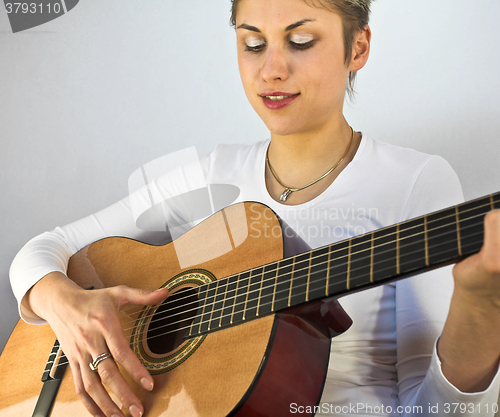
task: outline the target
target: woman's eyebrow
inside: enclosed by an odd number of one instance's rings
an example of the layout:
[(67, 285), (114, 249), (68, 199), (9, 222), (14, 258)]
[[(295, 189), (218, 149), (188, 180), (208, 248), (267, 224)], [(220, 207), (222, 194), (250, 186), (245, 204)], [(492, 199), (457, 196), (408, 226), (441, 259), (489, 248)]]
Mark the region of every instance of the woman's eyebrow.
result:
[(294, 29), (303, 25), (308, 22), (312, 22), (315, 20), (313, 19), (306, 19), (299, 21), (286, 27), (285, 30), (286, 31), (290, 31)]
[[(292, 30), (303, 25), (308, 22), (312, 22), (315, 20), (313, 19), (305, 19), (300, 21), (299, 21), (288, 26), (285, 29), (287, 32)], [(237, 29), (241, 29), (240, 28), (255, 32), (262, 33), (261, 32), (257, 27), (249, 25), (243, 23), (237, 27)]]
[(242, 24), (237, 27), (237, 29), (238, 29), (242, 28), (247, 30), (256, 32), (261, 33), (261, 32), (257, 27), (248, 25), (246, 24)]

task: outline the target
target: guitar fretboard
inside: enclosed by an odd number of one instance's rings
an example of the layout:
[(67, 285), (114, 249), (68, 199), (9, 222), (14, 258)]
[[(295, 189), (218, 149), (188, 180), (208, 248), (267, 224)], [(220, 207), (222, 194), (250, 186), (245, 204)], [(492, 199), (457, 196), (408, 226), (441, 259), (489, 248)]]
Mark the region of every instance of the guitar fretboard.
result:
[(483, 220), (487, 212), (500, 208), (500, 193), (496, 193), (475, 200), (336, 243), (215, 281), (198, 288), (199, 305), (196, 316), (189, 329), (188, 337), (193, 337), (281, 311), (310, 301), (339, 296), (386, 283), (454, 262), (479, 251), (483, 242)]

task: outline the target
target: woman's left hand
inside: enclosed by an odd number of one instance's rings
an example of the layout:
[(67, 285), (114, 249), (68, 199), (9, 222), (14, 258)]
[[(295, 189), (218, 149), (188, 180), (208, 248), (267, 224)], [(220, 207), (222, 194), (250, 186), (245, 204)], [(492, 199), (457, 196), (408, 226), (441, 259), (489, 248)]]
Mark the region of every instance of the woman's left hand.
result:
[(443, 373), (450, 383), (463, 392), (478, 392), (487, 389), (498, 370), (500, 355), (500, 210), (494, 210), (486, 215), (484, 223), (485, 230), (483, 247), (478, 253), (467, 258), (457, 264), (453, 270), (455, 286), (448, 316), (441, 336), (438, 343), (438, 354), (441, 360)]
[(465, 259), (457, 264), (453, 269), (453, 273), (455, 281), (455, 291), (459, 291), (465, 297), (480, 301), (483, 307), (492, 308), (492, 313), (500, 311), (500, 210), (495, 210), (488, 213), (484, 220), (484, 227), (485, 231), (483, 248), (478, 253)]

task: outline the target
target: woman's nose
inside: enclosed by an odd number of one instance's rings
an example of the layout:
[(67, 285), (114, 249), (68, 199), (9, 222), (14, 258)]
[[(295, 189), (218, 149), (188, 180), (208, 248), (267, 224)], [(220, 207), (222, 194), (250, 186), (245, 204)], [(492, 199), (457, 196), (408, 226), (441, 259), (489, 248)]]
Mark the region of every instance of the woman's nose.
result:
[(261, 72), (262, 78), (267, 82), (273, 82), (279, 80), (283, 81), (288, 78), (289, 72), (288, 63), (284, 52), (279, 49), (280, 48), (275, 47), (271, 48), (269, 45), (265, 53), (264, 60)]

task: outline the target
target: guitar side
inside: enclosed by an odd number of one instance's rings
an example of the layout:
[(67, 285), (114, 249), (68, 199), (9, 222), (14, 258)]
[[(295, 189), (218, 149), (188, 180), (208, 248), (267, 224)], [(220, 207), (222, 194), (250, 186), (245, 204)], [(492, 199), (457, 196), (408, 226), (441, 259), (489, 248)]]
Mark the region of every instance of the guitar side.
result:
[[(273, 416), (290, 415), (290, 403), (314, 406), (319, 400), (326, 372), (330, 344), (328, 327), (318, 323), (317, 311), (320, 306), (313, 303), (284, 314), (267, 316), (208, 334), (197, 348), (179, 365), (165, 372), (154, 375), (155, 389), (150, 394), (129, 381), (145, 407), (145, 415), (150, 417), (187, 416)], [(121, 284), (154, 290), (165, 284), (169, 279), (194, 269), (210, 271), (217, 279), (284, 258), (282, 234), (268, 232), (283, 227), (269, 208), (257, 203), (241, 203), (218, 212), (171, 244), (163, 246), (152, 246), (122, 238), (109, 238), (96, 242), (73, 256), (70, 261), (68, 275), (82, 287), (102, 288)], [(30, 416), (34, 407), (42, 385), (40, 379), (55, 338), (49, 326), (31, 326), (19, 321), (0, 359), (0, 384), (4, 388), (0, 395), (0, 416)], [(51, 416), (88, 416), (87, 412), (75, 395), (71, 372), (69, 367), (64, 378)], [(136, 321), (139, 311), (128, 314), (124, 321)], [(348, 321), (341, 313), (340, 332), (348, 326)], [(195, 265), (189, 259), (203, 259)], [(132, 337), (131, 330), (125, 330), (126, 336)]]

